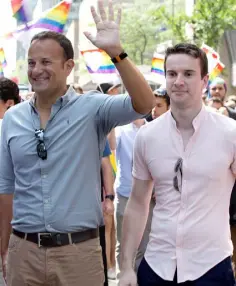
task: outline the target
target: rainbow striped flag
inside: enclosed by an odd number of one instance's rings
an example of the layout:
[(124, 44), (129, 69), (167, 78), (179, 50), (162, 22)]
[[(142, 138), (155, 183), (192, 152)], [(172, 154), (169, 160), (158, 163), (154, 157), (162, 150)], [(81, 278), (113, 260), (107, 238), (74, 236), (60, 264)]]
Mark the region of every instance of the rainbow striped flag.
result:
[(219, 61), (209, 75), (209, 80), (211, 81), (215, 79), (217, 77), (218, 77), (225, 67), (224, 64)]
[(112, 62), (110, 58), (105, 52), (105, 51), (99, 49), (95, 49), (93, 50), (89, 50), (81, 51), (81, 53), (83, 56), (85, 60), (86, 66), (90, 74), (108, 74), (117, 73), (116, 67), (115, 66)]
[(67, 21), (71, 6), (71, 1), (67, 0), (64, 1), (62, 1), (46, 12), (45, 13), (42, 17), (30, 25), (30, 28), (40, 28), (53, 31), (60, 33), (63, 33), (64, 27)]
[(28, 21), (28, 16), (27, 18), (25, 7), (23, 3), (23, 0), (11, 0), (11, 4), (13, 13), (13, 17), (16, 18), (19, 22), (23, 23), (27, 23)]
[(3, 48), (0, 48), (0, 64), (2, 68), (6, 67), (7, 65), (7, 63), (4, 50)]
[(153, 59), (152, 58), (152, 63), (151, 72), (164, 76), (164, 56), (160, 54), (156, 54), (155, 52)]

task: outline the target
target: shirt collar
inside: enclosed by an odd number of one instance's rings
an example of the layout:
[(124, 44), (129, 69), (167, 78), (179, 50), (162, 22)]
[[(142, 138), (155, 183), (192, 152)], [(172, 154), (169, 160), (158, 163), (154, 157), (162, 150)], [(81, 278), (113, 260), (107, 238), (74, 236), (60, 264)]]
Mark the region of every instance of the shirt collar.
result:
[[(73, 87), (71, 85), (67, 90), (67, 91), (62, 97), (58, 98), (55, 104), (56, 105), (60, 103), (61, 105), (62, 103), (62, 107), (64, 106), (71, 100), (75, 97), (78, 96)], [(29, 102), (31, 106), (35, 109), (36, 109), (36, 95), (34, 94), (30, 100)]]
[[(200, 111), (195, 118), (194, 118), (192, 123), (195, 131), (199, 129), (200, 126), (202, 121), (204, 120), (206, 113), (206, 108), (203, 104), (202, 107)], [(176, 122), (171, 112), (171, 110), (168, 111), (171, 122), (172, 125), (177, 129), (178, 129), (176, 123)]]

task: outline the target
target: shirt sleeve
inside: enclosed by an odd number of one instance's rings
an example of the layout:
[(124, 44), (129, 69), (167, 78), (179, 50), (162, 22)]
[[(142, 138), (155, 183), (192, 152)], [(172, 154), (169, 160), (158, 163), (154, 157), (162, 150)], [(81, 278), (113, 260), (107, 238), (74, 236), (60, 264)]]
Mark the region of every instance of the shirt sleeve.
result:
[(144, 137), (142, 127), (141, 127), (135, 139), (133, 154), (133, 167), (132, 174), (136, 179), (143, 180), (151, 180), (152, 178), (148, 168), (146, 154)]
[(0, 143), (0, 194), (13, 194), (15, 189), (15, 178), (13, 165), (9, 146), (7, 136), (7, 130), (9, 130), (8, 122), (9, 122), (8, 114), (5, 114), (5, 116), (2, 122), (1, 138)]
[(103, 153), (103, 157), (107, 157), (111, 155), (111, 151), (108, 140), (106, 140), (105, 148)]
[(107, 96), (104, 101), (102, 105), (99, 107), (97, 116), (98, 120), (98, 123), (104, 134), (108, 134), (114, 127), (127, 124), (137, 119), (145, 117), (145, 115), (137, 113), (134, 109), (132, 103), (130, 96), (122, 95), (117, 95), (113, 96)]

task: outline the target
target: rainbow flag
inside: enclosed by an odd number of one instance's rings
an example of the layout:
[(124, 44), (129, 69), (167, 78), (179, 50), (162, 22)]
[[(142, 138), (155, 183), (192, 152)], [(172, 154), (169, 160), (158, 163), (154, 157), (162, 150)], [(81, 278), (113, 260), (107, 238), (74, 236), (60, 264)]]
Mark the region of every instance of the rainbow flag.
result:
[(17, 19), (19, 22), (23, 23), (27, 23), (28, 21), (28, 17), (27, 17), (25, 8), (23, 2), (23, 0), (11, 0), (11, 4), (13, 13), (13, 17)]
[(164, 76), (164, 57), (163, 55), (155, 54), (154, 55), (154, 56), (152, 60), (152, 63), (151, 72)]
[(0, 64), (2, 68), (6, 67), (7, 65), (7, 63), (4, 50), (3, 48), (0, 48)]
[(54, 31), (59, 33), (63, 33), (64, 27), (67, 21), (71, 6), (71, 1), (67, 0), (64, 1), (62, 1), (49, 10), (39, 19), (30, 25), (30, 28), (40, 28), (49, 30)]
[(215, 79), (217, 77), (218, 77), (225, 67), (224, 64), (219, 61), (216, 65), (212, 71), (209, 75), (209, 80), (211, 81)]
[(105, 51), (99, 49), (95, 49), (93, 50), (89, 50), (81, 51), (81, 53), (83, 56), (85, 60), (86, 66), (90, 74), (108, 74), (117, 73), (116, 67), (115, 66), (112, 62), (110, 58), (105, 52)]

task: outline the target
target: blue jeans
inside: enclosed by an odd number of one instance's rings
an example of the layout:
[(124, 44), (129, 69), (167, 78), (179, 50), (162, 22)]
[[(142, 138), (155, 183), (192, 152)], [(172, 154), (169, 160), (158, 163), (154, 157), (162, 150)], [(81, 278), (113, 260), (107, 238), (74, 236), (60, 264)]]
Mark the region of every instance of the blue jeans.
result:
[(164, 280), (155, 273), (148, 264), (144, 258), (141, 263), (138, 272), (138, 286), (177, 286), (175, 285), (183, 286), (236, 286), (235, 280), (232, 268), (231, 257), (228, 257), (221, 262), (215, 266), (202, 276), (196, 280), (192, 281), (188, 281), (181, 283), (177, 283), (177, 277), (176, 273), (173, 281), (168, 281)]

